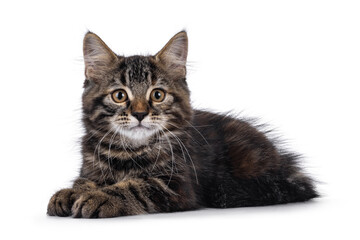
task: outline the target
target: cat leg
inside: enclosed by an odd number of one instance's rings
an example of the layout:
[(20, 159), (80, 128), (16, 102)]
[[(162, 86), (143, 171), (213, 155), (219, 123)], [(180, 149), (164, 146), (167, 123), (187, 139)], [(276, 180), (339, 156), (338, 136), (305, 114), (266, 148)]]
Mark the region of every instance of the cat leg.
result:
[(142, 179), (138, 178), (125, 181), (122, 181), (112, 185), (101, 188), (95, 191), (85, 192), (77, 199), (72, 208), (72, 215), (77, 218), (81, 217), (86, 218), (105, 218), (129, 215), (133, 215), (160, 212), (166, 212), (186, 210), (192, 208), (195, 201), (189, 201), (192, 199), (191, 195), (186, 197), (183, 196), (185, 184), (168, 184), (165, 179), (155, 178)]

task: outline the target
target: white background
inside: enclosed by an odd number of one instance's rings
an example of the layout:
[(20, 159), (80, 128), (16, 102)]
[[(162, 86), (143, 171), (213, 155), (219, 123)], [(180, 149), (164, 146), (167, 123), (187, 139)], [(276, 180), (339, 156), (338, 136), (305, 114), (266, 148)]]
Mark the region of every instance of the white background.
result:
[[(1, 234), (0, 239), (34, 238), (39, 239), (152, 239), (316, 239), (359, 239), (359, 157), (360, 115), (359, 111), (360, 51), (360, 9), (358, 1), (287, 1), (156, 1), (43, 1), (0, 1), (0, 134)], [(233, 110), (247, 116), (258, 117), (275, 128), (287, 141), (290, 148), (304, 154), (306, 170), (317, 179), (322, 198), (306, 203), (267, 207), (212, 210), (95, 220), (47, 217), (46, 209), (49, 198), (58, 189), (69, 186), (78, 173), (80, 162), (78, 141), (81, 135), (80, 108), (83, 81), (82, 38), (88, 29), (98, 34), (116, 53), (128, 55), (139, 54), (155, 54), (176, 33), (185, 28), (189, 33), (189, 71), (188, 78), (194, 106), (222, 112)]]

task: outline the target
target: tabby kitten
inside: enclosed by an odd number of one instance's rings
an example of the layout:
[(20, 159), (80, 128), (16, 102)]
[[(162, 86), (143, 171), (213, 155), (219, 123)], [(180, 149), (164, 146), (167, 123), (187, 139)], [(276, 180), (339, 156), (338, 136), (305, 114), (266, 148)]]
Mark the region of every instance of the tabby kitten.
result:
[(304, 174), (297, 164), (297, 156), (280, 150), (260, 131), (244, 120), (208, 112), (193, 109), (190, 104), (190, 95), (186, 80), (186, 63), (188, 48), (188, 39), (185, 31), (177, 33), (155, 56), (137, 56), (125, 57), (116, 55), (95, 33), (88, 32), (84, 39), (85, 80), (83, 98), (83, 122), (86, 132), (82, 139), (82, 149), (83, 161), (80, 175), (74, 182), (72, 188), (62, 189), (53, 195), (48, 205), (48, 216), (72, 216), (78, 218), (100, 218), (149, 213), (181, 211), (205, 207), (222, 208), (269, 205), (274, 204), (305, 201), (317, 196), (312, 180)]

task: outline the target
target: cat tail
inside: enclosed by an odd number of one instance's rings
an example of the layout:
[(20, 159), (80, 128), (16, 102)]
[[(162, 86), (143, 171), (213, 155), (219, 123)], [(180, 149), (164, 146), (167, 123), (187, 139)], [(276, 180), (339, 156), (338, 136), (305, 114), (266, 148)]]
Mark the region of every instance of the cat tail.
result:
[(282, 165), (281, 169), (270, 171), (265, 174), (256, 177), (239, 179), (228, 175), (225, 180), (223, 178), (213, 191), (214, 194), (210, 196), (206, 201), (208, 207), (223, 208), (261, 206), (280, 204), (299, 202), (304, 202), (314, 198), (319, 197), (319, 195), (315, 188), (315, 181), (305, 174), (303, 170), (299, 167), (298, 162), (299, 156), (289, 153), (283, 153), (279, 156), (282, 158)]
[(280, 185), (283, 190), (282, 198), (284, 202), (301, 202), (309, 200), (315, 198), (320, 197), (320, 195), (317, 191), (315, 187), (315, 180), (309, 177), (299, 165), (298, 160), (300, 156), (290, 153), (281, 153), (282, 162), (285, 163), (281, 174), (284, 180)]

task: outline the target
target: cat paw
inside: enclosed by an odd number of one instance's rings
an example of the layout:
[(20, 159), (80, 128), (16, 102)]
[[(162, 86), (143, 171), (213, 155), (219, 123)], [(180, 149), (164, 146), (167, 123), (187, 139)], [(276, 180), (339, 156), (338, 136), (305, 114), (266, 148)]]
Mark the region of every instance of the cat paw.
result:
[(77, 199), (72, 208), (72, 216), (76, 218), (105, 218), (116, 217), (122, 215), (120, 210), (121, 202), (117, 199), (103, 192), (99, 191), (94, 191), (92, 192), (88, 192), (84, 193)]
[(76, 190), (72, 189), (62, 189), (54, 194), (51, 198), (48, 205), (47, 210), (47, 214), (50, 216), (63, 216), (61, 217), (69, 216), (72, 214), (71, 209), (72, 206), (78, 196), (79, 196), (80, 192)]

